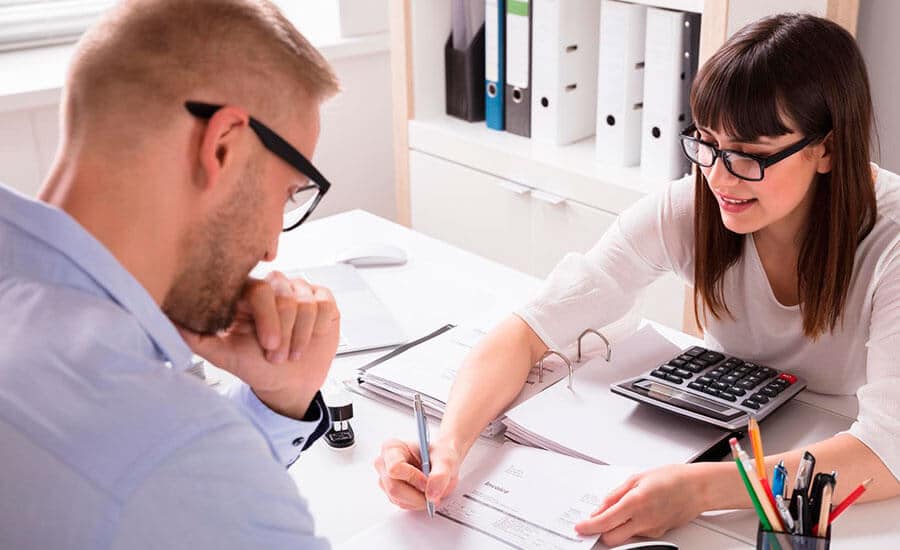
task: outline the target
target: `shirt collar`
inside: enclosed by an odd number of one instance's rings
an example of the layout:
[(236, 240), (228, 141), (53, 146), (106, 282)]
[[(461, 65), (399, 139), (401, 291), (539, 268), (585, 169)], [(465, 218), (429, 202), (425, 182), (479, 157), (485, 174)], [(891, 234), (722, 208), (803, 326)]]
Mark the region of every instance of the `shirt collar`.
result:
[(109, 298), (134, 316), (156, 347), (163, 359), (169, 362), (177, 369), (187, 369), (190, 365), (192, 352), (178, 332), (174, 325), (165, 315), (146, 290), (95, 237), (64, 211), (46, 203), (28, 198), (0, 184), (0, 219), (12, 224), (35, 239), (41, 241), (67, 259), (72, 266), (88, 275), (99, 291), (105, 293)]

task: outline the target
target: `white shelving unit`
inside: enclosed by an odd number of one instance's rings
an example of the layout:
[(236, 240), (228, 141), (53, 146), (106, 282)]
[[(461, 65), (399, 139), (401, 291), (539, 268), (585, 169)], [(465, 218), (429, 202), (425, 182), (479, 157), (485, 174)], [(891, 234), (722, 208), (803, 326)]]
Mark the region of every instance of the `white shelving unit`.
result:
[[(445, 115), (444, 68), (444, 45), (450, 30), (450, 5), (444, 0), (392, 0), (391, 15), (395, 105), (394, 120), (398, 205), (401, 223), (542, 278), (566, 252), (587, 250), (620, 213), (646, 195), (661, 188), (666, 182), (644, 180), (638, 167), (606, 166), (596, 160), (593, 137), (567, 146), (546, 145), (512, 134), (488, 129), (484, 122), (470, 123)], [(723, 43), (728, 33), (761, 16), (782, 11), (805, 11), (829, 16), (854, 31), (859, 0), (633, 0), (637, 3), (702, 14), (700, 56), (701, 63)], [(679, 329), (687, 325), (684, 313), (684, 287), (671, 276), (656, 284), (649, 292), (647, 316)]]

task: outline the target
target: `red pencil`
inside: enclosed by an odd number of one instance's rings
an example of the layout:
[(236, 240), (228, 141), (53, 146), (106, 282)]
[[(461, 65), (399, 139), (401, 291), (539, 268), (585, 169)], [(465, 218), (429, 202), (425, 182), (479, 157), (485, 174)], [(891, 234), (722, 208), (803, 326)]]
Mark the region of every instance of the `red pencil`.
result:
[[(829, 516), (829, 525), (860, 497), (867, 487), (873, 480), (873, 478), (869, 478), (864, 481), (855, 489), (839, 504), (831, 512)], [(817, 527), (815, 524), (813, 527), (813, 534), (816, 535)]]

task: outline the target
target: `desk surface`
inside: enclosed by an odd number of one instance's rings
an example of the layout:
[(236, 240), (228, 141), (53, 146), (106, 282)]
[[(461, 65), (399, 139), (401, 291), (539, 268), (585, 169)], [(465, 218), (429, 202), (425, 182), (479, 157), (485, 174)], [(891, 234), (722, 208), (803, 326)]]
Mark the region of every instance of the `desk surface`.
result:
[[(538, 287), (541, 281), (362, 211), (357, 210), (315, 221), (282, 236), (278, 258), (271, 268), (286, 269), (330, 263), (337, 252), (346, 246), (375, 242), (396, 244), (406, 250), (410, 259), (405, 266), (363, 269), (359, 271), (413, 339), (449, 322), (458, 322), (476, 318), (496, 318), (529, 297)], [(395, 407), (354, 395), (354, 428), (357, 439), (355, 447), (337, 452), (321, 442), (305, 453), (290, 470), (317, 521), (317, 531), (337, 545), (400, 512), (381, 493), (372, 464), (386, 438), (397, 437), (415, 440), (415, 424), (410, 410)], [(836, 526), (835, 540), (842, 547), (897, 548), (900, 541), (900, 499), (851, 507)], [(756, 526), (750, 509), (702, 517), (685, 533), (682, 548), (749, 548), (755, 538)], [(827, 418), (822, 430), (843, 429), (856, 413), (853, 401), (804, 394), (804, 403), (795, 406), (805, 415)], [(376, 352), (338, 357), (329, 376), (330, 383), (350, 379), (355, 369), (381, 354)], [(463, 467), (463, 474), (492, 448), (487, 441), (476, 444)], [(789, 446), (792, 436), (788, 424), (775, 422), (770, 430), (779, 430), (778, 440)], [(698, 532), (707, 534), (702, 545), (696, 540)], [(677, 530), (668, 539), (683, 538)]]

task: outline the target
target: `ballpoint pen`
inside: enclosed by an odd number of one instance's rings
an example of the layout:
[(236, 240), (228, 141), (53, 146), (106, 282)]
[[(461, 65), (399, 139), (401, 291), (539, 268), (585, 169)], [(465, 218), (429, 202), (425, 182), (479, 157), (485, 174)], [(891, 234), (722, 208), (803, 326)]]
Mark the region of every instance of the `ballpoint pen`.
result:
[(819, 514), (824, 491), (827, 486), (832, 485), (832, 490), (835, 483), (835, 473), (827, 474), (823, 472), (818, 472), (814, 477), (808, 493), (808, 500), (809, 516), (806, 518), (810, 527), (817, 525), (819, 521)]
[(792, 498), (792, 503), (793, 505), (796, 498), (796, 505), (798, 506), (798, 510), (802, 510), (805, 512), (799, 513), (796, 517), (796, 533), (804, 536), (806, 523), (804, 519), (806, 507), (806, 500), (803, 494), (796, 494), (796, 492)]
[(786, 502), (781, 494), (775, 495), (776, 506), (783, 523), (786, 529), (786, 532), (797, 535), (795, 523), (789, 511), (788, 510)]
[[(422, 467), (422, 471), (426, 477), (430, 474), (430, 462), (428, 432), (427, 424), (422, 401), (420, 394), (415, 394), (414, 399), (414, 408), (418, 431), (420, 452)], [(427, 513), (430, 518), (434, 518), (434, 503), (428, 500), (426, 495), (426, 507)]]
[[(807, 526), (809, 521), (808, 512), (808, 490), (815, 464), (815, 457), (807, 451), (805, 451), (799, 465), (789, 508), (798, 523), (802, 520), (803, 526)], [(801, 496), (804, 505), (801, 506), (798, 499)]]
[(780, 495), (786, 499), (787, 495), (786, 491), (787, 487), (786, 481), (787, 475), (787, 471), (782, 460), (774, 468), (772, 479), (772, 489), (774, 496)]

